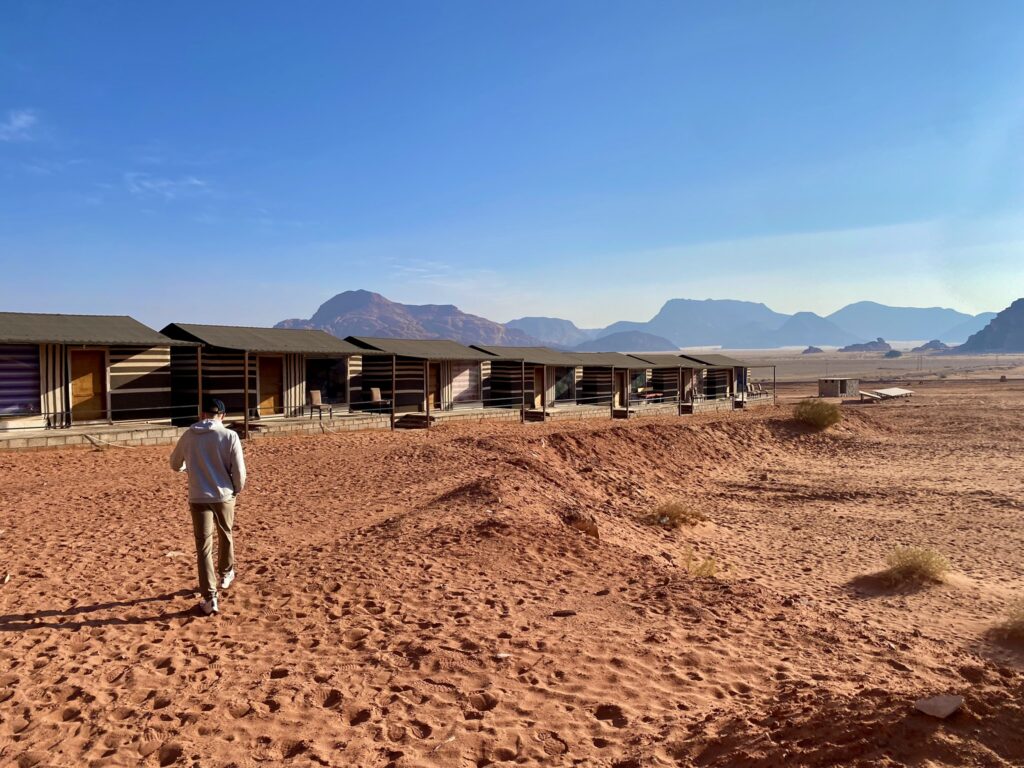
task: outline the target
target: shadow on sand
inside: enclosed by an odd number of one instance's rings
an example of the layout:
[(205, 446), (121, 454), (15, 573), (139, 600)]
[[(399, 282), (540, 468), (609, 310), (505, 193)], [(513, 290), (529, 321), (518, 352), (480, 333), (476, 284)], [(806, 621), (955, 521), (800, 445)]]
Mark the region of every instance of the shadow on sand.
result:
[[(95, 627), (138, 624), (171, 619), (191, 615), (194, 611), (193, 607), (172, 613), (163, 612), (154, 615), (71, 620), (76, 617), (107, 610), (132, 607), (152, 603), (168, 602), (176, 598), (192, 595), (193, 590), (183, 589), (175, 592), (123, 601), (119, 601), (77, 606), (63, 610), (43, 610), (31, 613), (12, 614), (0, 616), (0, 632), (16, 632), (37, 629), (80, 629), (84, 627)], [(53, 617), (54, 621), (39, 621)]]
[(917, 580), (898, 581), (894, 579), (889, 570), (858, 576), (846, 582), (844, 587), (851, 596), (863, 599), (871, 599), (885, 597), (910, 595), (938, 585), (933, 582)]

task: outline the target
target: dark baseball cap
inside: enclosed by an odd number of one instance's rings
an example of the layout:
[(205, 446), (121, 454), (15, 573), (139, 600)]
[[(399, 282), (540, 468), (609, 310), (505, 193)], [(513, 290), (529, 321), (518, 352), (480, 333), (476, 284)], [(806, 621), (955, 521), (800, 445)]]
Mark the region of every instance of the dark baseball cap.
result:
[(208, 396), (203, 398), (203, 412), (209, 414), (224, 414), (226, 410), (223, 402), (219, 399)]

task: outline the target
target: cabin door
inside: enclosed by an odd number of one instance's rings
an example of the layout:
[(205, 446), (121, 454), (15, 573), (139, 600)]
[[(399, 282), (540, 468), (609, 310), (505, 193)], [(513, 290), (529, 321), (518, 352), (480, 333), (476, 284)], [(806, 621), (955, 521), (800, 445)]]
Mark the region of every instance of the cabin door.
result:
[(533, 392), (534, 392), (533, 405), (534, 409), (541, 409), (544, 407), (545, 395), (545, 367), (535, 367), (534, 372)]
[(621, 408), (625, 407), (625, 400), (629, 385), (628, 370), (615, 371), (614, 386), (614, 403), (616, 408)]
[(106, 367), (106, 353), (101, 350), (72, 350), (70, 362), (71, 374), (71, 406), (73, 422), (94, 421), (105, 419), (107, 414)]
[(284, 362), (282, 357), (262, 357), (258, 357), (258, 390), (259, 394), (258, 413), (260, 417), (283, 413), (284, 378), (283, 374)]
[(441, 368), (440, 363), (429, 363), (428, 368), (428, 396), (431, 409), (441, 410)]

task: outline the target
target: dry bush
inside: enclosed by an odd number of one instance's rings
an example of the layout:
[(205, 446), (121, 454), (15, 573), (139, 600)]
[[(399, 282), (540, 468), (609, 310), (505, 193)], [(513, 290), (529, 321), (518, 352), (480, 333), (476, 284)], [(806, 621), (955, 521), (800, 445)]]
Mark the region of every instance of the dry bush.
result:
[(1016, 642), (1024, 642), (1024, 600), (1019, 600), (1011, 605), (1008, 611), (1006, 620), (1002, 623), (998, 629), (998, 634), (1004, 638)]
[(702, 511), (685, 505), (678, 500), (661, 504), (642, 518), (645, 523), (670, 529), (675, 529), (684, 525), (693, 526), (707, 519), (706, 515)]
[(928, 548), (916, 547), (897, 547), (888, 556), (886, 560), (889, 567), (884, 576), (889, 583), (895, 585), (910, 583), (942, 582), (950, 567), (949, 561), (942, 555)]
[(818, 399), (803, 399), (794, 408), (794, 418), (800, 422), (820, 430), (830, 427), (842, 421), (842, 412), (837, 404)]
[(691, 548), (687, 553), (683, 566), (689, 575), (696, 577), (713, 577), (717, 575), (719, 570), (717, 562), (713, 558), (709, 557), (702, 560), (697, 557)]

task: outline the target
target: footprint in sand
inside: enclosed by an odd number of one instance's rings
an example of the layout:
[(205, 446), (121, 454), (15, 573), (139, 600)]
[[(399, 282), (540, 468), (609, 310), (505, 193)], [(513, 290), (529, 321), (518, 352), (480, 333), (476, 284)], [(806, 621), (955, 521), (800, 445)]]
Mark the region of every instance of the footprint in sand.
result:
[(628, 720), (620, 706), (612, 704), (604, 704), (597, 707), (595, 713), (595, 717), (599, 720), (609, 722), (616, 728), (622, 728), (628, 725)]

